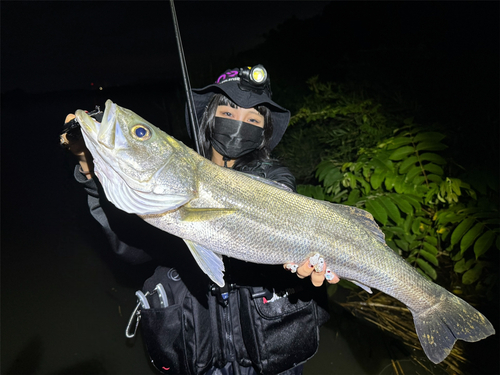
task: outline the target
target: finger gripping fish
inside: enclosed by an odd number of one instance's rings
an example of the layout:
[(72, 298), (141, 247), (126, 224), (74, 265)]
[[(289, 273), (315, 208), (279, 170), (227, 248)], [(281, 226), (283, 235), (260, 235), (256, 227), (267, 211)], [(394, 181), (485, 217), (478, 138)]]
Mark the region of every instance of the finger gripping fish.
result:
[(370, 288), (375, 288), (405, 303), (412, 312), (417, 333), (424, 351), (432, 362), (439, 363), (447, 357), (457, 339), (472, 342), (480, 340), (495, 333), (493, 326), (482, 314), (464, 301), (421, 275), (402, 258), (386, 245), (383, 234), (369, 213), (361, 209), (317, 200), (287, 191), (277, 184), (216, 165), (132, 112), (108, 100), (101, 124), (79, 109), (76, 113), (86, 144), (94, 159), (95, 171), (109, 200), (121, 210), (138, 215), (147, 222), (184, 240), (202, 270), (218, 285), (224, 286), (222, 255), (254, 263), (271, 264), (297, 263), (318, 252), (329, 267), (341, 278), (352, 281), (371, 293)]

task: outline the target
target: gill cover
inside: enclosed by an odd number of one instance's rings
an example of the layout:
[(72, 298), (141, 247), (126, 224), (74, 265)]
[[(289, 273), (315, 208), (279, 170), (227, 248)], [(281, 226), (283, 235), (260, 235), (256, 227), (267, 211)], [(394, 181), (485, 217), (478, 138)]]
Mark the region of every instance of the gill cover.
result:
[[(193, 173), (189, 171), (190, 165), (182, 162), (183, 152), (185, 147), (133, 112), (117, 105), (110, 100), (107, 100), (102, 122), (97, 122), (82, 110), (76, 112), (77, 119), (81, 126), (85, 142), (94, 159), (94, 171), (100, 182), (109, 201), (125, 212), (142, 215), (163, 213), (179, 207), (186, 203), (194, 197), (193, 180)], [(168, 180), (169, 168), (175, 168), (179, 170), (186, 169), (184, 175), (188, 177), (181, 182)], [(144, 155), (140, 154), (142, 148), (137, 146), (149, 146), (147, 142), (155, 142), (155, 148), (157, 152), (149, 156), (147, 164), (143, 163)], [(171, 187), (172, 182), (176, 182), (175, 189)]]

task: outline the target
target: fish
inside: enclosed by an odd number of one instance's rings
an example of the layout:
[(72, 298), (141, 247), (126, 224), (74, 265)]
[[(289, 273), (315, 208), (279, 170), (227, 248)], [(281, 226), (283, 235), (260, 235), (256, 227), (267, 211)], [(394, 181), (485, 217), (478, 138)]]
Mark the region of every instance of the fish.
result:
[(76, 111), (76, 117), (81, 127), (85, 143), (94, 158), (94, 170), (109, 201), (125, 212), (137, 215), (150, 224), (183, 239), (198, 264), (211, 280), (220, 286), (224, 285), (224, 267), (222, 255), (253, 263), (268, 264), (298, 263), (309, 257), (320, 255), (328, 267), (340, 277), (353, 282), (369, 292), (373, 287), (404, 303), (412, 313), (417, 333), (424, 352), (433, 363), (439, 363), (447, 357), (458, 339), (470, 342), (475, 342), (494, 334), (495, 330), (486, 317), (466, 302), (437, 284), (425, 278), (385, 243), (384, 235), (370, 213), (358, 208), (314, 199), (290, 191), (278, 183), (219, 166), (204, 157), (133, 112), (107, 100), (102, 122), (98, 122), (82, 110)]

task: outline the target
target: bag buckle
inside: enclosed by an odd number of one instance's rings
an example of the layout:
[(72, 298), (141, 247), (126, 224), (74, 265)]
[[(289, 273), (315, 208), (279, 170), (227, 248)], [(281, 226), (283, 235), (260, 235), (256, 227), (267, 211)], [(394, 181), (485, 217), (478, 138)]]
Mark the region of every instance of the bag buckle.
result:
[(251, 299), (261, 298), (261, 297), (266, 300), (271, 300), (274, 296), (274, 290), (270, 292), (267, 288), (261, 287), (251, 287), (252, 293), (251, 297), (253, 298)]
[(210, 291), (212, 295), (217, 297), (217, 301), (223, 306), (227, 306), (228, 304), (229, 292), (238, 288), (237, 284), (232, 284), (228, 285), (227, 282), (222, 288), (214, 284), (211, 286)]

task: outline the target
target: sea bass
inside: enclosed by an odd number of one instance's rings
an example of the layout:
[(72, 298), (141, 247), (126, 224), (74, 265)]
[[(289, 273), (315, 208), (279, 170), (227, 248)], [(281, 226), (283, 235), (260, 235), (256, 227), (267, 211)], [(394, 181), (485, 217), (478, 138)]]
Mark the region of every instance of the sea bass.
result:
[(412, 312), (417, 333), (424, 351), (432, 362), (439, 363), (448, 355), (457, 339), (475, 342), (495, 333), (493, 326), (483, 315), (467, 303), (421, 275), (402, 258), (386, 245), (384, 235), (368, 212), (353, 207), (316, 200), (288, 191), (278, 184), (218, 166), (132, 112), (107, 100), (102, 123), (97, 122), (80, 109), (76, 114), (86, 145), (94, 157), (95, 172), (101, 183), (108, 199), (121, 210), (138, 215), (148, 223), (183, 239), (201, 268), (217, 285), (224, 286), (222, 255), (254, 263), (271, 264), (299, 263), (314, 254), (321, 254), (329, 268), (341, 278), (352, 281), (371, 293), (371, 286), (405, 303)]

